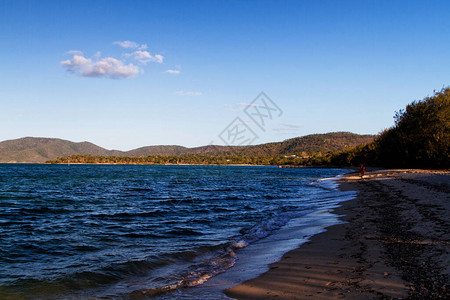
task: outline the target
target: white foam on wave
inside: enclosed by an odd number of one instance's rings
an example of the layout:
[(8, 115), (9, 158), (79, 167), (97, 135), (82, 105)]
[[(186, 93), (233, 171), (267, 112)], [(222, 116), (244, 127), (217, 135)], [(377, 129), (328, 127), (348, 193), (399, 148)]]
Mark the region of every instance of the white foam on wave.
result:
[(311, 185), (328, 190), (337, 190), (338, 186), (338, 185), (337, 181), (341, 179), (344, 175), (345, 174), (341, 174), (334, 177), (324, 178), (323, 178), (315, 180), (308, 184)]
[(241, 241), (235, 242), (233, 243), (232, 246), (234, 249), (238, 249), (243, 248), (249, 245), (249, 243), (243, 240), (239, 240)]
[[(243, 239), (232, 244), (232, 247), (236, 249), (244, 248), (252, 243), (267, 237), (277, 230), (281, 228), (294, 218), (301, 216), (295, 213), (281, 213), (279, 214), (275, 213), (271, 218), (260, 223), (250, 229), (248, 233), (244, 235)], [(352, 199), (356, 192), (343, 192), (338, 190), (338, 185), (337, 181), (341, 179), (344, 174), (341, 174), (333, 177), (317, 179), (309, 184), (315, 187), (320, 188), (332, 193), (328, 195), (320, 194), (319, 199), (325, 199), (329, 203), (329, 207), (324, 206), (325, 212), (329, 209), (335, 208), (338, 203)], [(316, 204), (318, 200), (318, 199), (315, 199)], [(323, 201), (319, 201), (323, 204)]]
[(248, 244), (253, 242), (264, 238), (270, 235), (274, 231), (281, 228), (283, 226), (293, 217), (287, 214), (274, 214), (273, 217), (251, 228), (249, 232), (244, 236), (245, 241)]

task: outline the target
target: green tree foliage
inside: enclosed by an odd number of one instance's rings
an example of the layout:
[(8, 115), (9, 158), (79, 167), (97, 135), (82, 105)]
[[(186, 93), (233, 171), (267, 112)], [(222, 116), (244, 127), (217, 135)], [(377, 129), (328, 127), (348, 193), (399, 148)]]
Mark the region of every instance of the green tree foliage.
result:
[(331, 162), (338, 165), (356, 165), (362, 163), (387, 167), (398, 167), (439, 168), (449, 168), (450, 130), (450, 88), (445, 88), (431, 96), (419, 101), (415, 101), (407, 105), (405, 109), (398, 112), (394, 115), (395, 123), (393, 127), (382, 132), (373, 142), (335, 153), (331, 158)]
[[(208, 155), (185, 155), (173, 156), (157, 155), (141, 157), (113, 156), (103, 156), (81, 155), (72, 155), (57, 158), (53, 160), (47, 161), (47, 163), (62, 164), (68, 163), (75, 164), (168, 164), (172, 165), (183, 164), (196, 165), (200, 164), (205, 165), (237, 165), (241, 164), (264, 165), (276, 165), (276, 162), (280, 159), (277, 157), (266, 157), (244, 156), (240, 156), (232, 155), (228, 156)], [(293, 161), (289, 161), (289, 163), (293, 163)]]
[(159, 155), (140, 157), (112, 156), (73, 155), (61, 157), (47, 161), (47, 163), (58, 164), (139, 164), (160, 164), (175, 165), (179, 164), (192, 165), (271, 165), (275, 166), (280, 165), (313, 165), (322, 164), (326, 161), (319, 153), (310, 157), (305, 158), (294, 155), (288, 156), (253, 156), (230, 154), (232, 155), (185, 155), (171, 156)]
[(396, 113), (395, 117), (395, 127), (385, 132), (378, 140), (380, 155), (380, 163), (385, 165), (400, 166), (423, 167), (445, 167), (449, 165), (450, 131), (450, 87), (437, 92), (433, 97), (428, 97), (420, 101), (416, 101), (408, 105), (405, 110)]

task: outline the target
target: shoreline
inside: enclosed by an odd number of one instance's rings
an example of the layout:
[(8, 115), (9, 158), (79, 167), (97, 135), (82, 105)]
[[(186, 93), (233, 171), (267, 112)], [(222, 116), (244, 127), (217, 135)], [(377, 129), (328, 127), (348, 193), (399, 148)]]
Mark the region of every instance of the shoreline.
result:
[(316, 235), (300, 247), (285, 254), (280, 261), (269, 265), (269, 271), (257, 277), (224, 291), (227, 296), (236, 299), (301, 299), (311, 297), (315, 299), (344, 298), (352, 299), (371, 298), (425, 298), (449, 297), (448, 279), (450, 274), (449, 259), (449, 215), (450, 207), (448, 202), (450, 173), (446, 171), (408, 170), (379, 170), (366, 173), (365, 178), (361, 180), (358, 173), (349, 173), (338, 181), (340, 190), (345, 191), (355, 190), (359, 192), (357, 198), (342, 203), (333, 213), (340, 215), (340, 220), (347, 223), (327, 227), (325, 232)]
[(336, 169), (353, 170), (353, 171), (359, 168), (350, 166), (322, 165), (315, 166), (301, 165), (277, 165), (255, 164), (167, 164), (133, 163), (69, 163), (52, 163), (24, 162), (0, 162), (0, 164), (15, 165), (64, 165), (68, 166), (75, 165), (108, 165), (112, 166), (116, 165), (149, 166), (239, 166), (262, 167), (289, 168), (314, 169)]
[[(278, 165), (267, 165), (259, 164), (261, 165), (243, 164), (153, 164), (147, 163), (149, 164), (143, 163), (69, 163), (71, 164), (63, 163), (35, 163), (29, 162), (31, 163), (19, 162), (21, 163), (13, 162), (1, 162), (0, 164), (17, 165), (28, 165), (32, 164), (33, 165), (64, 165), (68, 166), (75, 165), (99, 165), (104, 166), (102, 165), (114, 166), (116, 165), (121, 166), (125, 165), (136, 166), (235, 166), (268, 167), (278, 167)], [(314, 166), (309, 168), (315, 168)], [(334, 167), (337, 168), (339, 167)]]
[(310, 195), (309, 200), (315, 203), (317, 201), (322, 203), (316, 207), (311, 208), (296, 216), (291, 216), (287, 222), (279, 228), (274, 230), (266, 237), (253, 241), (242, 248), (233, 249), (238, 258), (231, 268), (226, 269), (198, 285), (170, 292), (155, 298), (157, 299), (169, 299), (173, 298), (186, 299), (227, 299), (222, 291), (251, 279), (255, 278), (269, 270), (269, 265), (280, 260), (284, 254), (298, 247), (302, 244), (306, 242), (312, 237), (322, 232), (328, 227), (341, 222), (336, 214), (331, 212), (334, 208), (338, 207), (341, 203), (355, 197), (355, 192), (342, 192), (337, 189), (337, 180), (343, 176), (342, 173), (336, 176), (320, 178), (310, 182), (310, 185), (316, 187), (316, 192)]

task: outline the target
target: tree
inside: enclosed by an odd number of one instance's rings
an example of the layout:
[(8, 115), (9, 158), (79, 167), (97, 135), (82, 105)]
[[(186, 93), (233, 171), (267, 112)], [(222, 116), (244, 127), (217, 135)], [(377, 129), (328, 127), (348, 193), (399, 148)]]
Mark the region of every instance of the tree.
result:
[(405, 167), (423, 167), (427, 168), (436, 167), (445, 167), (449, 165), (450, 133), (450, 87), (437, 92), (434, 96), (426, 98), (420, 101), (415, 101), (405, 107), (407, 108), (396, 113), (394, 117), (395, 121), (395, 126), (381, 134), (377, 141), (380, 152), (381, 163), (385, 165)]

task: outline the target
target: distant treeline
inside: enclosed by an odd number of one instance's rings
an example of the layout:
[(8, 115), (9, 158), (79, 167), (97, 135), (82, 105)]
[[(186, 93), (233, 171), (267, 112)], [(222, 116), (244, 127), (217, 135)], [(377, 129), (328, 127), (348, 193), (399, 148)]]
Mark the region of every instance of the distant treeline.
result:
[[(243, 152), (215, 154), (167, 155), (155, 155), (140, 157), (127, 157), (80, 155), (65, 156), (48, 161), (48, 163), (74, 163), (97, 164), (193, 164), (216, 165), (234, 165), (238, 164), (257, 165), (293, 165), (316, 166), (355, 166), (363, 163), (370, 166), (409, 168), (449, 168), (450, 130), (450, 88), (446, 88), (422, 100), (413, 102), (395, 114), (395, 126), (383, 131), (371, 142), (339, 151), (332, 151), (302, 152), (285, 155), (259, 155), (243, 154)], [(307, 136), (315, 141), (319, 136)], [(276, 144), (266, 144), (259, 147), (268, 147)], [(352, 135), (348, 133), (335, 133), (342, 135)], [(343, 136), (346, 143), (349, 137)], [(297, 142), (293, 139), (287, 142)]]
[(307, 165), (309, 166), (321, 163), (323, 160), (320, 153), (313, 156), (307, 157), (287, 156), (289, 157), (282, 156), (268, 157), (244, 156), (232, 155), (228, 156), (210, 155), (199, 155), (169, 156), (159, 155), (140, 157), (126, 157), (104, 156), (80, 155), (74, 155), (61, 157), (47, 161), (47, 163), (58, 164), (76, 163), (83, 164), (150, 164), (161, 165), (170, 164), (205, 165), (288, 165)]
[(395, 125), (381, 133), (370, 143), (341, 151), (325, 158), (323, 164), (348, 165), (357, 165), (362, 163), (375, 166), (409, 168), (449, 168), (450, 134), (450, 88), (448, 87), (436, 93), (431, 97), (427, 97), (422, 100), (413, 102), (395, 114)]

